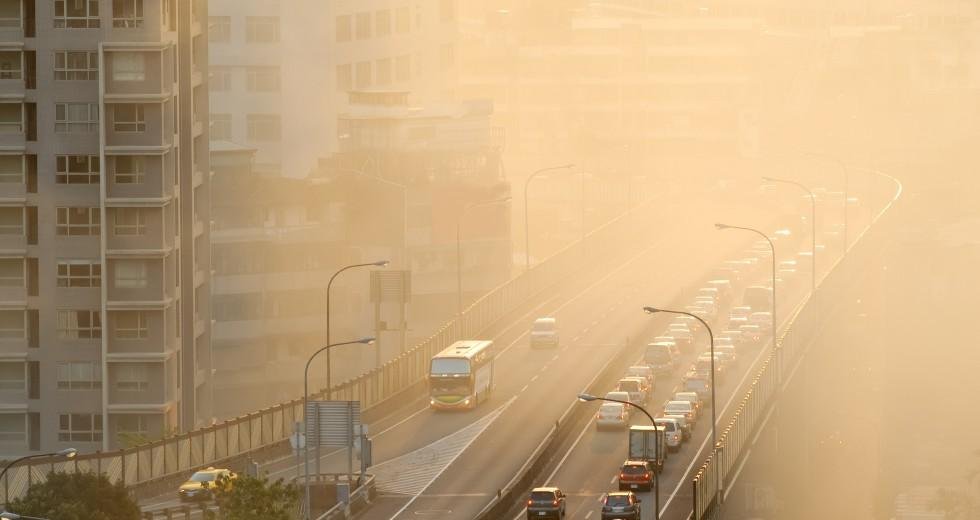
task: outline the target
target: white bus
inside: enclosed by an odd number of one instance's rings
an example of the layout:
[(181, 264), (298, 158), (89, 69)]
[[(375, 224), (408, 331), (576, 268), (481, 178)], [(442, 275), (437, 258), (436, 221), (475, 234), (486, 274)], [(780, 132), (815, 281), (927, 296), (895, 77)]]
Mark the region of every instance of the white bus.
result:
[(432, 358), (428, 380), (431, 407), (435, 409), (457, 409), (462, 408), (471, 409), (489, 397), (493, 384), (493, 365), (494, 361), (493, 342), (485, 340), (467, 340), (456, 342)]

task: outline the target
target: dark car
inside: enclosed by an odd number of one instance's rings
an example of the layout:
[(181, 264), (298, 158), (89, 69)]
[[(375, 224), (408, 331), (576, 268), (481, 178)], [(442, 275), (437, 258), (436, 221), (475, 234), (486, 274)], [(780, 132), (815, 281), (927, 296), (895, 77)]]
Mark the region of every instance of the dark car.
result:
[(527, 518), (554, 518), (558, 519), (565, 517), (565, 509), (566, 505), (564, 493), (558, 488), (554, 487), (541, 487), (532, 489), (530, 496), (527, 502)]
[(641, 520), (641, 515), (640, 500), (632, 491), (623, 491), (619, 492), (611, 492), (607, 493), (603, 500), (601, 516), (601, 520)]
[(640, 489), (650, 491), (652, 488), (655, 476), (649, 462), (645, 461), (629, 460), (622, 465), (619, 476), (619, 490)]

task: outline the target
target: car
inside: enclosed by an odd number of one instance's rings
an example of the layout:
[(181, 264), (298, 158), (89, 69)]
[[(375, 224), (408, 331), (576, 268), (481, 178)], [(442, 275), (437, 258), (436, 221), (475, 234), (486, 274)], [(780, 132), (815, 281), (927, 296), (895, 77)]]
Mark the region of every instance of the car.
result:
[(556, 319), (552, 317), (543, 317), (535, 320), (532, 325), (530, 331), (530, 345), (532, 348), (539, 347), (557, 347), (559, 344), (559, 337), (557, 327)]
[(735, 347), (731, 345), (719, 345), (715, 344), (715, 352), (720, 355), (727, 365), (731, 365), (735, 364), (738, 360)]
[(641, 501), (632, 491), (621, 491), (619, 492), (609, 492), (603, 497), (601, 515), (601, 520), (611, 520), (615, 519), (624, 520), (639, 520), (642, 518), (640, 505)]
[(753, 312), (749, 317), (749, 323), (752, 324), (759, 325), (763, 332), (766, 333), (771, 331), (772, 323), (772, 316), (771, 312), (762, 311), (764, 312)]
[(685, 315), (680, 315), (673, 318), (670, 324), (685, 324), (692, 333), (699, 331), (703, 326), (700, 321), (693, 317)]
[(718, 294), (722, 301), (726, 301), (730, 299), (733, 292), (731, 280), (725, 279), (716, 279), (714, 280), (710, 280), (706, 282), (706, 287), (714, 288), (718, 290)]
[(734, 342), (732, 338), (726, 335), (721, 335), (723, 336), (718, 336), (714, 338), (716, 348), (723, 345), (726, 346), (734, 346)]
[(692, 403), (688, 401), (671, 400), (664, 403), (664, 415), (682, 415), (689, 420), (692, 424), (697, 422), (698, 418), (696, 409)]
[(654, 422), (658, 427), (662, 427), (665, 432), (665, 443), (669, 451), (674, 452), (678, 451), (686, 438), (682, 427), (682, 423), (679, 416), (674, 416), (668, 417), (664, 416), (655, 418)]
[(538, 487), (531, 490), (527, 503), (527, 518), (552, 518), (559, 519), (565, 517), (566, 511), (566, 496), (558, 487)]
[(214, 498), (215, 491), (217, 487), (219, 479), (228, 479), (229, 484), (238, 477), (228, 469), (209, 467), (205, 469), (195, 472), (188, 480), (181, 484), (178, 490), (178, 494), (180, 501), (185, 502), (210, 500)]
[(730, 318), (734, 318), (741, 317), (747, 318), (753, 311), (752, 307), (748, 306), (736, 306), (731, 308), (729, 314)]
[[(705, 353), (705, 354), (700, 355), (692, 366), (693, 371), (706, 377), (710, 376), (712, 365), (710, 354)], [(716, 354), (714, 361), (714, 367), (716, 378), (722, 378), (725, 373), (726, 368)]]
[(707, 295), (698, 295), (694, 297), (694, 305), (708, 306), (717, 309), (718, 301), (715, 297)]
[(639, 404), (644, 404), (647, 400), (649, 394), (645, 379), (640, 377), (627, 377), (620, 379), (617, 383), (617, 391), (627, 392), (630, 395), (628, 401)]
[(731, 339), (733, 344), (737, 347), (741, 347), (747, 345), (749, 341), (748, 337), (745, 335), (744, 331), (736, 329), (726, 329), (719, 332), (719, 337), (726, 337)]
[(616, 390), (612, 390), (614, 391), (607, 392), (603, 398), (611, 400), (615, 402), (619, 401), (626, 402), (630, 402), (630, 396), (628, 392)]
[(662, 344), (667, 346), (671, 350), (672, 355), (675, 359), (679, 358), (681, 354), (680, 349), (676, 342), (674, 337), (665, 335), (663, 336), (658, 336), (653, 338), (652, 344)]
[(659, 343), (649, 343), (644, 353), (643, 361), (655, 374), (669, 374), (676, 368), (676, 358), (669, 344)]
[(748, 316), (733, 316), (729, 318), (729, 320), (726, 329), (733, 330), (739, 330), (742, 325), (749, 323)]
[(753, 324), (744, 324), (738, 327), (745, 336), (748, 343), (751, 344), (758, 344), (763, 338), (764, 334), (760, 326)]
[(695, 297), (706, 297), (710, 298), (714, 302), (722, 302), (721, 293), (718, 287), (710, 286), (705, 287), (701, 287), (696, 293)]
[(630, 411), (628, 406), (624, 404), (613, 402), (603, 402), (600, 406), (595, 416), (596, 429), (599, 430), (610, 428), (619, 429), (623, 429), (628, 426), (630, 419)]
[(694, 392), (703, 400), (708, 399), (711, 394), (711, 385), (710, 378), (706, 376), (692, 372), (688, 372), (683, 379), (683, 389), (686, 391)]
[(691, 402), (700, 415), (702, 407), (702, 401), (699, 395), (695, 392), (690, 392), (682, 391), (680, 392), (675, 392), (673, 400), (686, 401)]
[(681, 429), (681, 438), (682, 442), (685, 442), (691, 438), (693, 430), (693, 422), (683, 415), (679, 414), (669, 414), (663, 413), (658, 417), (676, 420)]
[(644, 377), (651, 392), (656, 388), (656, 377), (653, 370), (648, 365), (635, 365), (627, 368), (626, 376), (631, 377)]
[(652, 489), (655, 476), (652, 468), (649, 462), (636, 460), (628, 460), (621, 466), (619, 477), (619, 490), (636, 489), (640, 489), (648, 491)]
[(686, 350), (693, 346), (694, 342), (694, 334), (684, 325), (677, 325), (676, 328), (669, 328), (666, 332), (682, 350)]
[(712, 308), (707, 308), (701, 305), (694, 304), (694, 305), (685, 306), (684, 310), (700, 318), (706, 322), (713, 322), (717, 314), (711, 311), (715, 310)]

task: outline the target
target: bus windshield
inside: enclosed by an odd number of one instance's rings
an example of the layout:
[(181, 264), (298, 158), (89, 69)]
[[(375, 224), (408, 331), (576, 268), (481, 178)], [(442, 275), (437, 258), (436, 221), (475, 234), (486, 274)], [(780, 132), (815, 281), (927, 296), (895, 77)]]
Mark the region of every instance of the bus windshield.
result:
[(432, 360), (430, 374), (434, 376), (441, 375), (470, 375), (470, 363), (467, 359), (455, 358), (436, 358)]

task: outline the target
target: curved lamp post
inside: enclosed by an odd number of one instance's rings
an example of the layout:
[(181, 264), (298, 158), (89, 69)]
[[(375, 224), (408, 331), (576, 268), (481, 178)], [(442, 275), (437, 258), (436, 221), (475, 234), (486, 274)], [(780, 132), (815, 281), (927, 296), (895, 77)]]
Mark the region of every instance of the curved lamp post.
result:
[(9, 520), (48, 520), (43, 518), (20, 515), (10, 512), (0, 512), (0, 519)]
[[(642, 308), (647, 314), (665, 313), (689, 316), (697, 320), (702, 324), (709, 334), (710, 348), (710, 370), (712, 421), (711, 428), (712, 450), (712, 456), (718, 447), (716, 433), (717, 418), (716, 401), (715, 370), (715, 356), (713, 332), (707, 322), (700, 317), (690, 312), (664, 309), (648, 306)], [(716, 494), (720, 492), (721, 488), (720, 474), (717, 470), (718, 466), (716, 463)]]
[[(329, 280), (326, 291), (326, 342), (329, 346), (331, 341), (330, 326), (330, 296), (332, 283), (336, 277), (345, 271), (356, 268), (365, 267), (387, 267), (389, 263), (388, 259), (374, 262), (354, 264), (343, 267), (334, 273)], [(331, 399), (332, 387), (332, 380), (331, 357), (328, 349), (326, 358), (327, 372), (327, 399)]]
[[(309, 369), (316, 356), (325, 351), (327, 352), (334, 347), (353, 344), (362, 344), (369, 345), (374, 342), (374, 337), (368, 337), (357, 340), (344, 342), (333, 344), (329, 344), (319, 349), (310, 356), (305, 366), (304, 373), (304, 391), (303, 400), (304, 424), (307, 420), (306, 415), (308, 412), (308, 383)], [(306, 510), (305, 515), (306, 520), (310, 520), (310, 486), (309, 463), (309, 442), (304, 442), (304, 474), (305, 478), (304, 485)]]
[[(583, 402), (600, 401), (619, 403), (632, 406), (638, 409), (645, 415), (646, 415), (657, 432), (656, 434), (657, 438), (655, 441), (655, 453), (659, 463), (661, 459), (660, 448), (660, 440), (659, 427), (656, 423), (654, 418), (646, 409), (639, 405), (630, 401), (601, 397), (583, 393), (578, 395), (578, 399)], [(659, 486), (660, 476), (660, 472), (655, 470), (655, 487), (654, 491), (655, 497), (655, 509), (654, 520), (659, 520), (660, 516), (660, 491)]]
[(526, 179), (524, 187), (524, 201), (525, 247), (525, 267), (528, 271), (530, 267), (529, 236), (528, 209), (528, 186), (533, 179), (542, 174), (550, 171), (573, 168), (575, 164), (565, 164), (563, 165), (550, 167), (537, 170), (534, 172)]
[(803, 184), (796, 181), (784, 179), (768, 177), (761, 178), (767, 182), (788, 184), (796, 186), (806, 192), (810, 199), (811, 203), (811, 294), (815, 293), (816, 283), (816, 272), (817, 268), (816, 259), (816, 211), (815, 196), (811, 189)]
[(762, 237), (768, 242), (771, 252), (772, 258), (771, 275), (772, 297), (771, 312), (772, 348), (777, 348), (777, 335), (776, 328), (778, 321), (776, 315), (776, 267), (777, 263), (775, 247), (771, 239), (763, 232), (755, 228), (716, 223), (715, 227), (719, 230), (734, 229), (748, 231), (756, 234)]
[[(68, 459), (74, 458), (77, 454), (77, 450), (74, 448), (67, 448), (54, 452), (29, 455), (18, 458), (7, 464), (0, 473), (0, 482), (2, 482), (9, 469), (14, 466), (23, 461), (36, 458), (53, 457), (62, 457)], [(10, 512), (2, 514), (14, 515), (14, 513), (8, 513)], [(4, 517), (0, 516), (0, 518), (7, 518), (9, 517)], [(19, 518), (28, 518), (22, 516)]]
[(507, 196), (499, 199), (477, 202), (464, 206), (457, 218), (456, 225), (456, 260), (457, 294), (457, 314), (459, 317), (462, 313), (462, 282), (461, 249), (461, 223), (467, 212), (474, 208), (504, 203), (510, 201), (511, 197)]

